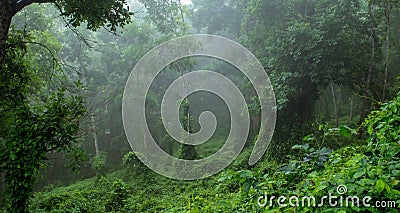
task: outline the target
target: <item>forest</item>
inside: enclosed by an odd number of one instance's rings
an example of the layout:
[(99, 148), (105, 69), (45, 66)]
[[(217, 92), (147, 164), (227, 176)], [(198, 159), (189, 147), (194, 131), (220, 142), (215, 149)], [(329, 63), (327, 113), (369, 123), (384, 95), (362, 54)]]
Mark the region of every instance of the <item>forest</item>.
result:
[(373, 212), (400, 212), (400, 0), (7, 0), (0, 1), (0, 213), (50, 212)]

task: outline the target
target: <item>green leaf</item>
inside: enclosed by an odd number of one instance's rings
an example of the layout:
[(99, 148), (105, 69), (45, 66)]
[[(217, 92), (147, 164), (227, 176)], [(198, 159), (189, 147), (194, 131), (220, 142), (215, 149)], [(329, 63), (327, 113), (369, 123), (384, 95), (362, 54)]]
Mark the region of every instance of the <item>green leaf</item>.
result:
[(364, 174), (365, 176), (365, 171), (359, 171), (357, 172), (353, 175), (354, 180), (355, 179), (357, 179), (363, 176)]
[(304, 140), (302, 141), (307, 141), (307, 142), (315, 140), (315, 139), (314, 135), (310, 134), (312, 135), (308, 135), (302, 139)]
[(317, 186), (319, 187), (315, 188), (314, 193), (318, 193), (318, 192), (323, 190), (328, 187), (325, 185), (320, 185), (322, 186)]
[(339, 132), (342, 136), (346, 137), (350, 137), (352, 133), (353, 132), (351, 128), (345, 125), (341, 125), (340, 127), (339, 125)]
[(243, 170), (239, 172), (240, 176), (240, 177), (245, 178), (253, 178), (253, 174), (252, 171), (248, 170)]
[(393, 189), (389, 192), (391, 192), (391, 194), (398, 195), (400, 195), (400, 191), (396, 190), (397, 189)]
[(379, 192), (377, 193), (381, 193), (385, 188), (386, 183), (381, 179), (380, 179), (376, 182), (375, 187), (375, 189)]
[(371, 135), (372, 135), (373, 131), (373, 127), (374, 126), (370, 125), (368, 127), (368, 134)]
[(252, 186), (252, 183), (250, 181), (246, 181), (244, 184), (244, 190), (245, 192), (249, 192)]

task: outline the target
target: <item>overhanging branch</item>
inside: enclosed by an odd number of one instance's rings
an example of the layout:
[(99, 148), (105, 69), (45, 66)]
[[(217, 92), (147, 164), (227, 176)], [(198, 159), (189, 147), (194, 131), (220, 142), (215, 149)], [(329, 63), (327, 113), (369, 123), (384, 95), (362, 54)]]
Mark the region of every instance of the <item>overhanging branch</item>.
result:
[(28, 6), (34, 3), (55, 3), (56, 0), (13, 0), (12, 9), (12, 16), (14, 16), (16, 14), (20, 11), (27, 6)]

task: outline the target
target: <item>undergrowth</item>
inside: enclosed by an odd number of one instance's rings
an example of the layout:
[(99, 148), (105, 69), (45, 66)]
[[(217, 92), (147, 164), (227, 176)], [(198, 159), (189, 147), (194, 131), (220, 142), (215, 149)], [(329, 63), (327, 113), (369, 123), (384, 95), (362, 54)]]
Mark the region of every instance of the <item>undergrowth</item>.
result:
[[(363, 126), (369, 134), (368, 140), (358, 144), (351, 144), (333, 151), (329, 145), (330, 138), (339, 138), (343, 141), (354, 141), (356, 130), (343, 126), (331, 129), (324, 126), (319, 126), (319, 134), (306, 136), (299, 144), (292, 147), (293, 153), (284, 164), (265, 159), (254, 167), (243, 170), (239, 170), (247, 161), (250, 150), (245, 150), (230, 167), (215, 177), (194, 181), (176, 181), (157, 175), (142, 165), (131, 152), (124, 159), (125, 169), (109, 174), (77, 183), (67, 187), (57, 188), (47, 192), (38, 192), (32, 200), (30, 208), (34, 212), (398, 212), (400, 200), (400, 160), (400, 96), (394, 100), (385, 104), (377, 111), (370, 114)], [(387, 207), (377, 207), (378, 203), (386, 203)], [(334, 197), (333, 201), (328, 199)]]

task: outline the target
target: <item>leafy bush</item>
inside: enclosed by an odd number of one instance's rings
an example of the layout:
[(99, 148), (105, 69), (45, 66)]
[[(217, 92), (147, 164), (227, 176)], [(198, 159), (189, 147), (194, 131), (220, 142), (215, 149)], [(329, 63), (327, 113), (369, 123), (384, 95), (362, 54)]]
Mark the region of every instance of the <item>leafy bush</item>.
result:
[(139, 162), (141, 160), (139, 160), (134, 152), (127, 152), (129, 153), (125, 154), (122, 160), (122, 164), (126, 167), (128, 168), (132, 168), (136, 167), (136, 166)]
[[(379, 212), (398, 212), (400, 201), (400, 167), (399, 114), (400, 96), (393, 101), (383, 105), (381, 109), (371, 114), (364, 124), (370, 134), (369, 140), (360, 145), (351, 144), (355, 141), (351, 136), (357, 131), (346, 126), (331, 129), (324, 126), (318, 128), (322, 132), (307, 136), (303, 140), (304, 144), (292, 146), (293, 154), (287, 162), (278, 164), (273, 161), (262, 161), (254, 167), (248, 167), (244, 170), (236, 171), (247, 162), (249, 151), (245, 151), (230, 168), (216, 176), (203, 180), (187, 182), (171, 180), (155, 174), (137, 177), (129, 182), (125, 182), (119, 179), (123, 171), (101, 178), (97, 183), (93, 180), (79, 183), (66, 188), (58, 188), (48, 193), (37, 193), (31, 208), (33, 212), (107, 212), (223, 212)], [(356, 196), (360, 198), (371, 197), (370, 206), (365, 206), (352, 200), (346, 205), (331, 207), (327, 200), (323, 206), (318, 206), (322, 198), (329, 195), (341, 197), (345, 200), (349, 196)], [(315, 206), (284, 206), (278, 205), (277, 200), (278, 196), (315, 197)], [(123, 164), (128, 167), (138, 169), (133, 165), (141, 165), (134, 153), (128, 153), (123, 160)], [(331, 135), (342, 140), (341, 144), (351, 145), (335, 150), (325, 147), (329, 143)], [(397, 207), (393, 208), (377, 208), (371, 207), (375, 201), (394, 201)], [(270, 199), (273, 195), (277, 198), (270, 205), (260, 206), (258, 201), (267, 194)], [(342, 194), (337, 193), (338, 187), (346, 186), (346, 191)]]
[(92, 160), (92, 169), (95, 171), (96, 175), (105, 175), (106, 170), (107, 154), (104, 152), (100, 152), (99, 154), (95, 156)]
[(122, 163), (123, 165), (126, 169), (126, 175), (131, 175), (131, 172), (135, 172), (135, 174), (142, 175), (146, 174), (147, 168), (139, 159), (134, 152), (127, 152), (129, 153), (125, 154), (122, 160)]
[[(379, 201), (393, 201), (397, 204), (395, 208), (376, 208), (372, 206), (359, 205), (355, 202), (351, 202), (347, 206), (333, 207), (328, 204), (320, 207), (287, 207), (277, 206), (276, 202), (272, 206), (266, 206), (264, 210), (273, 210), (311, 212), (336, 212), (340, 210), (344, 212), (360, 211), (375, 212), (397, 212), (400, 201), (399, 181), (400, 175), (400, 165), (399, 161), (400, 145), (399, 137), (400, 129), (399, 121), (400, 115), (399, 107), (400, 103), (400, 97), (382, 106), (380, 110), (371, 113), (364, 125), (367, 127), (370, 137), (367, 144), (360, 146), (349, 146), (330, 153), (328, 149), (315, 150), (307, 144), (294, 146), (304, 157), (298, 160), (293, 159), (275, 172), (252, 178), (261, 183), (252, 189), (256, 195), (266, 193), (271, 196), (294, 195), (298, 197), (314, 196), (318, 202), (322, 197), (330, 194), (336, 196), (342, 195), (345, 199), (349, 196), (356, 196), (361, 199), (371, 197), (370, 204)], [(346, 136), (356, 131), (346, 127), (341, 127), (337, 129), (342, 135)], [(338, 194), (337, 188), (345, 186), (347, 191), (343, 194)], [(311, 143), (316, 139), (311, 135), (303, 139)]]
[(374, 153), (370, 153), (380, 157), (384, 157), (390, 159), (394, 158), (395, 160), (399, 160), (400, 142), (400, 92), (396, 99), (387, 103), (383, 104), (380, 110), (372, 112), (368, 117), (364, 125), (367, 126), (368, 132), (370, 136), (369, 141), (369, 150)]
[(106, 209), (108, 212), (113, 211), (120, 210), (124, 207), (126, 200), (129, 196), (130, 190), (127, 186), (126, 183), (119, 179), (115, 180), (117, 181), (114, 181), (111, 188), (112, 190), (109, 195), (108, 202), (106, 206)]

